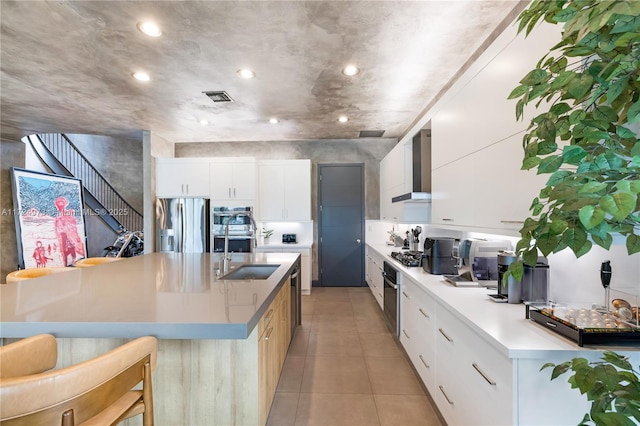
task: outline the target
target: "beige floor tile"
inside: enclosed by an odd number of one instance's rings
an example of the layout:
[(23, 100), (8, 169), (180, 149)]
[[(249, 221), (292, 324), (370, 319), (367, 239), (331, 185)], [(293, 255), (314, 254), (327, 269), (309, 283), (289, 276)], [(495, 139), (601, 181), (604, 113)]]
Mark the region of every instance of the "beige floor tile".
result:
[(380, 424), (378, 418), (374, 400), (372, 395), (355, 395), (334, 394), (302, 393), (299, 400), (295, 425), (300, 426), (372, 426)]
[(307, 357), (305, 365), (301, 388), (301, 392), (305, 393), (324, 393), (367, 394), (371, 393), (371, 386), (365, 363), (363, 357), (321, 356), (323, 357)]
[(344, 316), (353, 316), (354, 314), (351, 301), (338, 301), (336, 302), (316, 302), (314, 309), (314, 316), (321, 315)]
[(306, 359), (304, 356), (288, 356), (285, 360), (278, 384), (277, 388), (277, 392), (282, 392), (286, 393), (293, 392), (300, 392)]
[(344, 332), (337, 333), (318, 331), (312, 331), (310, 334), (307, 355), (312, 357), (315, 356), (362, 356), (363, 352), (358, 333), (354, 332)]
[(349, 332), (357, 332), (356, 322), (355, 317), (346, 317), (336, 318), (329, 315), (324, 316), (314, 316), (311, 326), (311, 332), (330, 332), (334, 333)]
[(404, 356), (396, 357), (365, 357), (368, 372), (371, 382), (372, 389), (374, 394), (399, 395), (424, 395), (423, 390), (408, 362)]
[(357, 316), (355, 317), (356, 327), (358, 332), (383, 333), (391, 333), (384, 318), (378, 315), (372, 316), (362, 316), (364, 317)]
[(353, 312), (356, 317), (364, 317), (368, 318), (383, 317), (383, 311), (381, 307), (380, 307), (375, 300), (373, 303), (369, 302), (365, 302), (357, 303), (352, 302), (352, 306)]
[(272, 404), (267, 422), (267, 426), (294, 426), (300, 393), (276, 393)]
[(365, 357), (369, 357), (373, 356), (380, 357), (391, 357), (395, 356), (400, 357), (404, 356), (396, 341), (391, 333), (384, 331), (386, 332), (376, 333), (360, 332), (360, 341)]
[(375, 395), (375, 401), (381, 426), (442, 426), (441, 421), (432, 407), (430, 401), (426, 396), (414, 395)]
[(311, 328), (309, 325), (309, 327), (299, 326), (297, 328), (287, 353), (287, 357), (292, 356), (305, 356), (307, 353), (307, 349), (309, 340), (309, 336)]
[(316, 291), (314, 290), (315, 295), (314, 295), (316, 302), (322, 301), (323, 302), (337, 302), (342, 301), (346, 302), (350, 301), (349, 294), (344, 287), (321, 287)]
[(306, 315), (312, 315), (314, 312), (315, 305), (316, 301), (315, 299), (305, 298), (303, 296), (301, 303), (301, 313), (303, 316)]

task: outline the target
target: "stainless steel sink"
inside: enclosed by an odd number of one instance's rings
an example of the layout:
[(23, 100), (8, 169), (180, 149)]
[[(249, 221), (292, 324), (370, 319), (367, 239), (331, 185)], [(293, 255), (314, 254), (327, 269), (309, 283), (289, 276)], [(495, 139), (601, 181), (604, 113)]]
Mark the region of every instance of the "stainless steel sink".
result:
[(219, 278), (221, 280), (266, 280), (271, 276), (280, 265), (268, 264), (249, 264), (247, 265), (243, 265), (238, 267)]

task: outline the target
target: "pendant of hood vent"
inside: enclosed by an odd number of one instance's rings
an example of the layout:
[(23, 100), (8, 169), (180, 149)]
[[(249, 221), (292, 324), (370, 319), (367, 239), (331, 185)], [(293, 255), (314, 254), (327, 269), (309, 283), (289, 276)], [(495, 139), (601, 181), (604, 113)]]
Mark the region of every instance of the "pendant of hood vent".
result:
[(431, 129), (424, 129), (414, 136), (412, 142), (412, 192), (401, 194), (392, 198), (392, 202), (431, 202)]
[(226, 91), (204, 91), (206, 92), (202, 92), (214, 102), (218, 103), (219, 102), (233, 102), (233, 100)]

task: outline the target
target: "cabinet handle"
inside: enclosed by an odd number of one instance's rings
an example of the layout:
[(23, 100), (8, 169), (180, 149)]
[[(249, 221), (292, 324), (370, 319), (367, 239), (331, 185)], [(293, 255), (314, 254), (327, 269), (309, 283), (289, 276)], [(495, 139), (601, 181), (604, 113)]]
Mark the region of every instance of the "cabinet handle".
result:
[(472, 363), (473, 368), (492, 386), (494, 386), (497, 384), (491, 378), (487, 376), (487, 374), (482, 371), (476, 363)]
[(411, 339), (410, 337), (404, 329), (402, 331), (405, 336), (409, 339)]
[(268, 341), (273, 330), (273, 326), (269, 327), (269, 328), (265, 334), (265, 338), (264, 339)]
[(425, 318), (430, 319), (430, 316), (421, 308), (418, 309), (419, 311)]
[(231, 198), (231, 187), (229, 187), (228, 190), (228, 197)]
[(426, 368), (430, 369), (430, 367), (426, 362), (424, 359), (422, 353), (421, 355), (420, 353), (419, 358)]
[(181, 184), (181, 193), (185, 193), (185, 191), (184, 184)]
[(186, 193), (189, 194), (189, 184), (186, 184)]
[(550, 322), (546, 322), (546, 325), (553, 328), (555, 328), (558, 326), (555, 324)]
[(524, 221), (516, 220), (500, 220), (500, 223), (505, 224), (524, 224)]
[(407, 299), (411, 299), (410, 298), (406, 293), (405, 291), (402, 291), (403, 297), (404, 295)]
[(448, 221), (452, 222), (455, 220), (452, 218), (443, 218), (440, 220), (444, 221)]
[(378, 293), (381, 298), (383, 298), (383, 294), (382, 293)]
[(274, 308), (270, 309), (267, 313), (264, 318), (265, 321), (268, 321), (273, 313), (273, 309)]
[(234, 186), (233, 191), (233, 198), (236, 198), (236, 189)]
[(451, 401), (445, 392), (442, 385), (440, 385), (438, 386), (440, 390), (449, 404), (452, 405), (454, 405), (453, 401)]
[(452, 343), (453, 343), (453, 340), (441, 329), (443, 328), (439, 328), (439, 332), (444, 336), (446, 340)]

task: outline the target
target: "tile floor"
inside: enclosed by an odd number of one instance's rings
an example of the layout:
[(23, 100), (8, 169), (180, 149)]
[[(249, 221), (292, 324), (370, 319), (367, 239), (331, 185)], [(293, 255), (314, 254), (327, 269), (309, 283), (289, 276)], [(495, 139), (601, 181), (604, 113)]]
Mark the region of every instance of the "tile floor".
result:
[(385, 426), (405, 426), (442, 425), (425, 394), (406, 357), (387, 328), (380, 308), (368, 288), (313, 288), (311, 296), (302, 296), (302, 326), (298, 327), (286, 358), (268, 421), (267, 426), (338, 426), (342, 425)]

